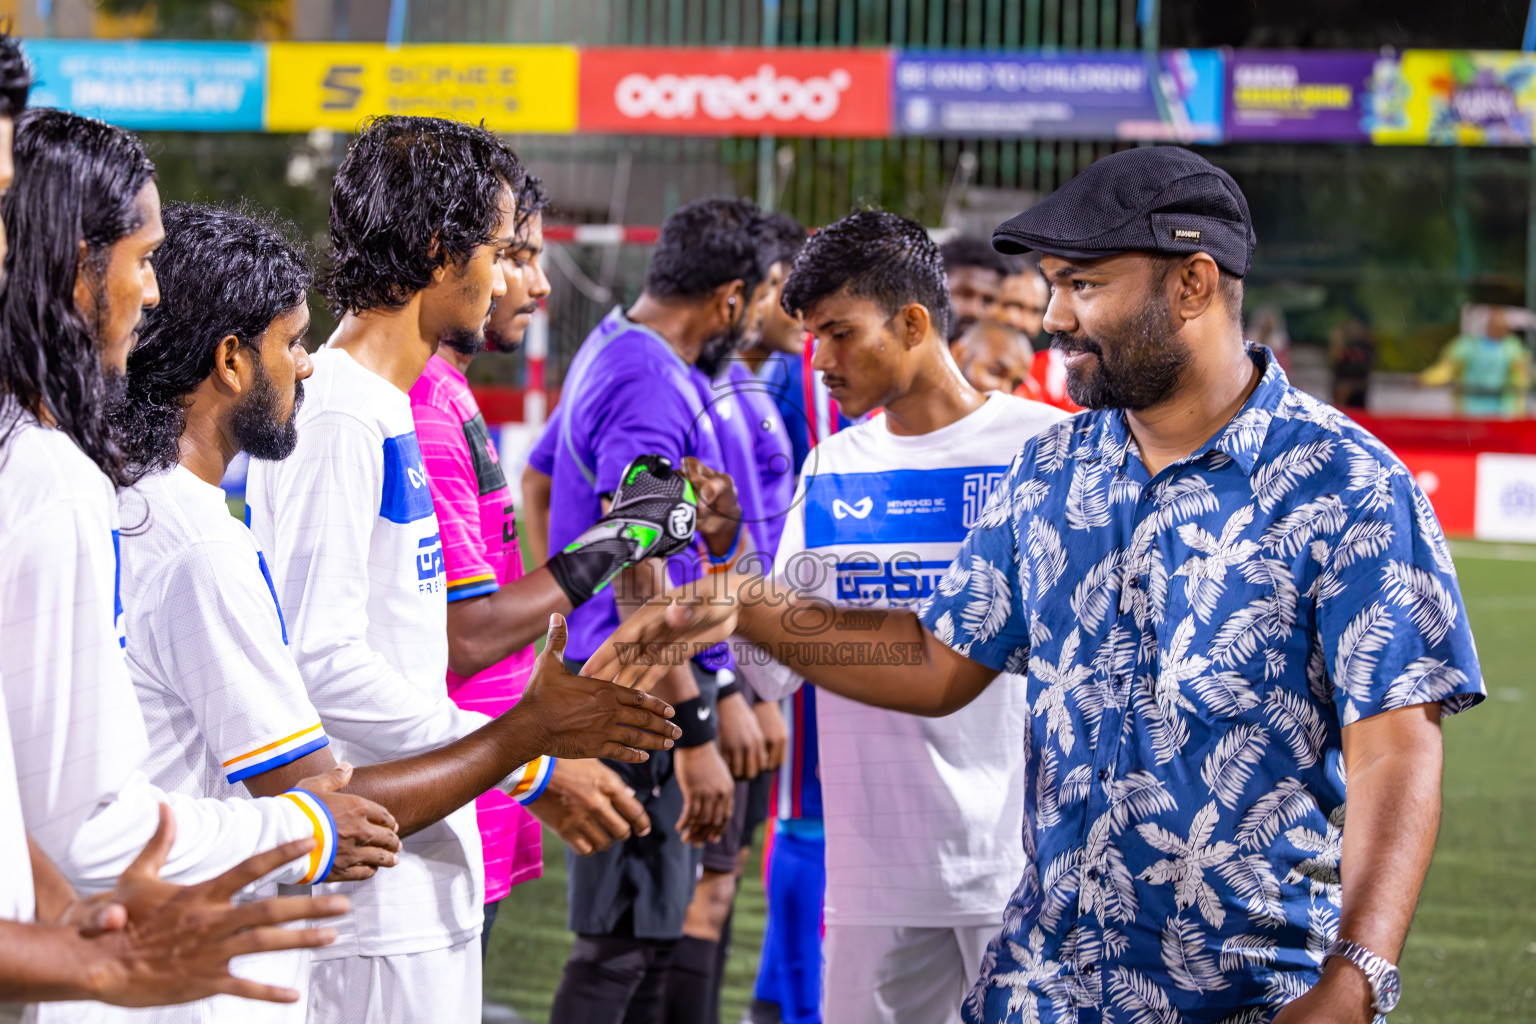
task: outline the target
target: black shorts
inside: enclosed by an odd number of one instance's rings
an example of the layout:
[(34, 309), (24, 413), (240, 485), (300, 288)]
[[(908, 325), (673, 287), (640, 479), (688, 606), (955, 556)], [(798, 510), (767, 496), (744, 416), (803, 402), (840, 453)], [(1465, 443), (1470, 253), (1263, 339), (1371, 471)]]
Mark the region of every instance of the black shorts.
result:
[[(653, 751), (648, 761), (637, 764), (604, 760), (604, 764), (619, 774), (631, 788), (649, 816), (652, 828), (647, 837), (634, 836), (601, 852), (581, 857), (568, 849), (568, 928), (579, 935), (611, 935), (626, 915), (624, 934), (643, 939), (680, 939), (687, 909), (692, 900), (700, 861), (700, 850), (683, 842), (675, 828), (684, 803), (670, 751)], [(567, 662), (573, 671), (579, 671), (580, 663)]]

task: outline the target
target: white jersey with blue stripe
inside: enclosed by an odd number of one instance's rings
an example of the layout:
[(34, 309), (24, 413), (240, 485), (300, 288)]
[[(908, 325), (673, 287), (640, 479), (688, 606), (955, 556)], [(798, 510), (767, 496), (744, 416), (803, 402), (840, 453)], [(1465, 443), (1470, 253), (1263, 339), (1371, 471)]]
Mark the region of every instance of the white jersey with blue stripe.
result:
[[(487, 717), (458, 709), (447, 695), (447, 602), (439, 531), (406, 393), (338, 349), (326, 346), (317, 352), (297, 420), (298, 448), (282, 462), (252, 461), (247, 490), (250, 528), (267, 560), (299, 673), (338, 758), (361, 766), (430, 751), (482, 727)], [(338, 923), (338, 943), (316, 952), (316, 958), (409, 954), (452, 946), (477, 936), (483, 919), (483, 860), (474, 807), (473, 802), (403, 840), (401, 862), (366, 882), (327, 885), (350, 896), (354, 910)]]
[[(826, 919), (837, 924), (943, 927), (997, 923), (1024, 872), (1022, 765), (1029, 719), (1025, 692), (1019, 678), (1003, 675), (966, 708), (944, 718), (926, 718), (862, 705), (818, 688), (816, 706), (827, 867)], [(1013, 456), (1030, 438), (1065, 414), (1041, 404), (994, 392), (980, 408), (955, 423), (924, 435), (893, 435), (883, 414), (822, 441), (799, 486), (775, 562), (775, 575), (804, 591), (846, 608), (913, 608), (936, 587)], [(802, 657), (879, 662), (898, 674), (915, 652), (849, 643), (833, 630), (810, 630), (812, 616), (800, 617)], [(780, 685), (758, 695), (775, 699), (793, 690), (800, 680), (782, 669), (774, 674)]]

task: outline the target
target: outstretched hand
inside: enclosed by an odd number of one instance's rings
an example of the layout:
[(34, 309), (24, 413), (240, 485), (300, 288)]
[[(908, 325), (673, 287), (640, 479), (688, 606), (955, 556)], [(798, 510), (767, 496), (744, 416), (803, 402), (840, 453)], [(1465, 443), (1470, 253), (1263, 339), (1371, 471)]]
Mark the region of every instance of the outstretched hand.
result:
[(222, 994), (272, 1002), (297, 1002), (299, 994), (291, 990), (230, 976), (228, 965), (233, 956), (323, 946), (335, 941), (335, 931), (328, 928), (287, 929), (278, 926), (310, 918), (332, 917), (346, 912), (350, 905), (345, 897), (284, 897), (234, 904), (231, 899), (243, 888), (314, 848), (313, 838), (295, 841), (252, 857), (219, 876), (197, 885), (183, 886), (163, 881), (159, 876), (174, 843), (175, 825), (168, 805), (161, 804), (159, 826), (148, 844), (123, 874), (104, 904), (123, 916), (122, 928), (98, 933), (89, 941), (102, 960), (94, 974), (93, 997), (120, 1006), (144, 1006), (180, 1003)]
[(572, 674), (563, 663), (568, 630), (563, 615), (552, 615), (545, 647), (536, 662), (530, 681), (518, 704), (543, 739), (542, 752), (560, 758), (600, 758), (639, 763), (649, 759), (647, 751), (670, 749), (682, 732), (668, 720), (675, 714), (671, 705), (647, 693), (600, 679)]
[(680, 590), (675, 590), (636, 608), (603, 643), (582, 668), (582, 675), (614, 680), (619, 685), (648, 691), (655, 687), (670, 671), (695, 653), (729, 638), (737, 628), (737, 605), (735, 600), (718, 602), (698, 601)]

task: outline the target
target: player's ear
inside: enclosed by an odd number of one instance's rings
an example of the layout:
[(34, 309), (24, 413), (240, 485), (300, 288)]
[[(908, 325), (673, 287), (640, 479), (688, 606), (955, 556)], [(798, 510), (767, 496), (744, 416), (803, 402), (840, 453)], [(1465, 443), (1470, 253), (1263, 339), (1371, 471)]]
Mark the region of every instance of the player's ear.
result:
[(931, 318), (926, 307), (919, 303), (914, 302), (906, 305), (896, 319), (896, 324), (901, 342), (909, 349), (915, 348), (926, 340), (931, 326)]
[(249, 363), (250, 350), (234, 335), (228, 335), (220, 340), (216, 347), (212, 374), (217, 383), (230, 392), (237, 394), (243, 393), (252, 370), (250, 366), (242, 367), (242, 362)]
[(1196, 319), (1212, 307), (1219, 285), (1220, 271), (1215, 262), (1207, 253), (1200, 252), (1189, 255), (1180, 265), (1175, 267), (1170, 275), (1170, 283), (1174, 286), (1173, 299), (1175, 313), (1184, 321)]

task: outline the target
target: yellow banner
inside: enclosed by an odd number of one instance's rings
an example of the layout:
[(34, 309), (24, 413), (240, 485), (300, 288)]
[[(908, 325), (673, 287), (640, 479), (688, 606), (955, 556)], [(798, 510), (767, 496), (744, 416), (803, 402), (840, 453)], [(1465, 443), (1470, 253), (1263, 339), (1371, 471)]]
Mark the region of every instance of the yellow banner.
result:
[(477, 123), (483, 119), (489, 129), (511, 132), (572, 132), (576, 127), (578, 54), (573, 46), (538, 46), (410, 45), (391, 50), (382, 44), (278, 43), (270, 43), (266, 125), (270, 132), (299, 132), (322, 126), (351, 132), (367, 116), (382, 114), (431, 115)]

